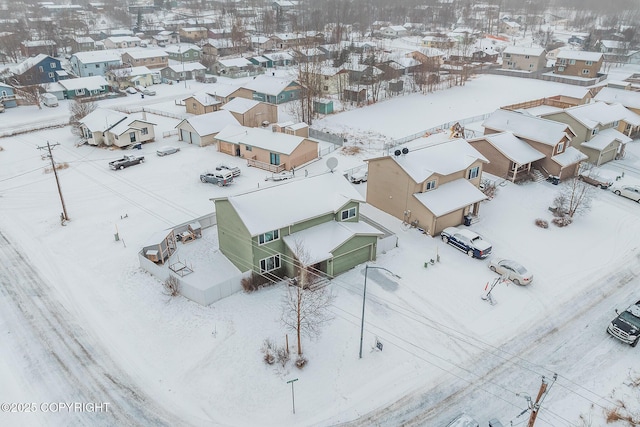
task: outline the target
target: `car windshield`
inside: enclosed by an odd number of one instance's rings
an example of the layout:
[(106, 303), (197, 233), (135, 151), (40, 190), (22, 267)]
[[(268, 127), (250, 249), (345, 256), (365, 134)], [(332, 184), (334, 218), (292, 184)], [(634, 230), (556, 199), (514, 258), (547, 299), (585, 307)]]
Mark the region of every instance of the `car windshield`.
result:
[(640, 328), (640, 318), (635, 316), (629, 311), (623, 311), (619, 316), (619, 318), (627, 323), (636, 327), (636, 328)]

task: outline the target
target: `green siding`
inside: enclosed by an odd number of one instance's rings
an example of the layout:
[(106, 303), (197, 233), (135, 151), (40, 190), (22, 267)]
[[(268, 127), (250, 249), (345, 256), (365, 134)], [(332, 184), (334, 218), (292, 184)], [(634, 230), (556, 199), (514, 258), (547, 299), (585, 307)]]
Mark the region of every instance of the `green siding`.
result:
[(341, 216), (342, 211), (347, 210), (353, 207), (357, 208), (356, 209), (356, 216), (345, 221), (354, 222), (358, 222), (359, 218), (359, 203), (355, 201), (351, 201), (339, 209), (338, 209), (336, 214), (335, 214), (333, 219), (336, 221), (340, 222), (342, 221)]
[[(322, 215), (316, 218), (311, 219), (307, 221), (295, 224), (291, 226), (291, 234), (328, 222), (334, 220), (334, 215), (330, 213), (328, 214)], [(287, 234), (289, 234), (288, 231), (287, 229)]]
[(219, 246), (221, 251), (240, 271), (244, 272), (250, 270), (253, 260), (253, 252), (251, 236), (232, 206), (227, 200), (215, 200)]
[(334, 276), (342, 273), (358, 265), (375, 259), (377, 236), (356, 236), (337, 248), (333, 253), (334, 258), (332, 264), (332, 270), (328, 272)]

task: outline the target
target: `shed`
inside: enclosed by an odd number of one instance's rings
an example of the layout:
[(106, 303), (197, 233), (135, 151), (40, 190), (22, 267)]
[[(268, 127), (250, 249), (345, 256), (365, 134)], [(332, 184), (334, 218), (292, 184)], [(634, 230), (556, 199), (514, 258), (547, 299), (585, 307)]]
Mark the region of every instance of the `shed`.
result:
[(321, 114), (330, 114), (334, 112), (333, 107), (333, 101), (329, 100), (316, 100), (318, 101), (314, 101), (314, 111)]

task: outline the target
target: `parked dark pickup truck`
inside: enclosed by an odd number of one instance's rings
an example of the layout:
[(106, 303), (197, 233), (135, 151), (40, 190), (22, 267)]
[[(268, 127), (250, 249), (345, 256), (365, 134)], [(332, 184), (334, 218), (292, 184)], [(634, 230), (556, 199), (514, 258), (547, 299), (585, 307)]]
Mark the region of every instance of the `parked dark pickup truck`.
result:
[(114, 170), (123, 169), (130, 166), (139, 164), (144, 162), (144, 156), (130, 155), (126, 155), (122, 158), (109, 162), (109, 167)]

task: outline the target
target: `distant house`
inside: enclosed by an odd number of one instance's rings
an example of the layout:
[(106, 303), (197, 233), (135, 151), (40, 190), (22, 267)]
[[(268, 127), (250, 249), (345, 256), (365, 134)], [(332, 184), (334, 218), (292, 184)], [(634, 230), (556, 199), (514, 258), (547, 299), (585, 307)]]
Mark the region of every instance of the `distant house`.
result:
[(546, 65), (546, 52), (544, 48), (513, 46), (509, 46), (503, 51), (502, 58), (503, 56), (502, 67), (503, 69), (523, 71), (534, 72), (542, 71)]
[(154, 124), (145, 120), (137, 119), (131, 117), (126, 114), (108, 109), (98, 108), (80, 120), (81, 128), (84, 137), (90, 145), (103, 145), (110, 146), (125, 147), (138, 142), (152, 142), (155, 138)]
[(133, 67), (142, 66), (149, 68), (163, 68), (169, 65), (169, 55), (164, 50), (149, 48), (142, 48), (138, 49), (134, 49), (128, 50), (122, 53), (122, 63), (127, 64)]
[[(242, 271), (253, 271), (257, 277), (268, 275), (272, 277), (298, 277), (301, 266), (331, 278), (361, 264), (376, 259), (378, 238), (384, 234), (360, 217), (360, 204), (365, 201), (355, 188), (338, 173), (325, 173), (264, 188), (243, 194), (213, 199), (217, 215), (217, 226), (220, 251)], [(297, 209), (291, 209), (291, 204), (274, 202), (285, 196), (300, 203)], [(301, 282), (302, 287), (310, 284)]]
[(521, 26), (518, 22), (510, 20), (503, 20), (498, 23), (499, 28), (499, 31), (508, 35), (516, 35), (520, 32), (521, 28)]
[(427, 35), (421, 39), (421, 43), (424, 47), (437, 49), (441, 50), (445, 50), (452, 49), (456, 44), (455, 40), (445, 35)]
[(281, 78), (265, 75), (261, 75), (255, 77), (242, 85), (235, 96), (276, 104), (280, 104), (294, 100), (299, 99), (302, 89), (299, 83), (291, 79)]
[[(482, 124), (484, 128), (484, 137), (471, 140), (474, 147), (488, 159), (487, 171), (500, 177), (511, 178), (510, 172), (514, 166), (516, 174), (530, 172), (529, 164), (521, 159), (505, 153), (497, 154), (499, 143), (504, 143), (507, 136), (497, 143), (491, 143), (495, 140), (480, 142), (497, 134), (508, 132), (515, 136), (519, 141), (523, 141), (538, 152), (544, 154), (544, 158), (536, 160), (531, 160), (531, 166), (545, 176), (553, 175), (558, 177), (562, 180), (576, 176), (579, 164), (588, 157), (571, 145), (572, 141), (577, 135), (570, 125), (524, 113), (499, 109), (492, 113)], [(512, 144), (511, 149), (515, 150), (516, 146)]]
[(198, 46), (194, 44), (184, 43), (176, 44), (169, 45), (163, 48), (163, 49), (168, 55), (170, 59), (175, 61), (188, 63), (189, 62), (197, 62), (201, 59), (202, 49)]
[(92, 97), (108, 93), (110, 88), (109, 84), (105, 78), (101, 76), (93, 76), (89, 77), (85, 77), (70, 79), (60, 80), (57, 84), (63, 87), (63, 95), (65, 99), (71, 99), (85, 97)]
[(188, 118), (181, 121), (176, 127), (179, 132), (179, 137), (181, 141), (202, 146), (210, 145), (216, 143), (216, 135), (228, 126), (239, 125), (235, 117), (229, 111), (217, 111)]
[(273, 39), (263, 36), (251, 36), (250, 41), (251, 47), (258, 52), (263, 52), (275, 49), (275, 42)]
[(37, 84), (41, 84), (55, 82), (60, 79), (58, 72), (63, 71), (60, 60), (44, 54), (38, 54), (37, 56), (31, 57), (24, 61), (13, 70), (13, 78), (21, 85), (25, 86)]
[[(611, 104), (620, 103), (626, 108), (635, 113), (640, 115), (640, 92), (629, 90), (620, 89), (608, 87), (603, 87), (596, 95), (594, 98), (595, 101), (602, 101)], [(624, 133), (628, 135), (627, 131)]]
[(245, 58), (230, 58), (228, 59), (220, 58), (213, 64), (212, 69), (213, 73), (222, 76), (234, 78), (245, 77), (255, 74), (257, 71), (257, 66), (247, 59)]
[(426, 233), (433, 236), (440, 233), (445, 227), (461, 225), (466, 215), (479, 215), (480, 202), (487, 198), (478, 188), (484, 166), (488, 161), (483, 155), (462, 138), (449, 139), (449, 134), (442, 133), (413, 141), (406, 146), (406, 150), (399, 150), (390, 155), (368, 159), (367, 203), (405, 222), (424, 229)]
[(290, 53), (282, 51), (276, 52), (266, 53), (261, 56), (267, 58), (270, 62), (269, 68), (274, 67), (279, 67), (288, 66), (294, 64), (294, 58)]
[(28, 57), (35, 56), (41, 54), (48, 55), (53, 57), (57, 56), (57, 45), (55, 41), (51, 40), (30, 40), (24, 41), (20, 44), (20, 51), (23, 56)]
[(222, 109), (231, 112), (238, 121), (240, 125), (250, 127), (258, 127), (267, 124), (276, 123), (278, 120), (278, 107), (273, 104), (237, 97), (222, 106)]
[(229, 125), (215, 136), (219, 151), (233, 156), (237, 156), (247, 159), (248, 165), (276, 173), (298, 167), (318, 157), (318, 143), (311, 139), (279, 132), (275, 132), (270, 129), (254, 128), (237, 125)]
[(567, 124), (575, 131), (576, 135), (572, 141), (572, 145), (588, 156), (588, 161), (598, 166), (615, 159), (624, 153), (624, 146), (632, 140), (622, 132), (628, 129), (638, 129), (640, 125), (640, 115), (628, 110), (620, 104), (608, 104), (604, 102), (595, 102), (587, 104), (581, 105), (542, 115), (543, 118)]
[(161, 82), (161, 76), (158, 70), (153, 71), (144, 66), (134, 67), (125, 67), (109, 70), (106, 75), (106, 79), (112, 87), (116, 87), (120, 89), (124, 89), (137, 86), (147, 87)]
[(568, 50), (562, 50), (558, 52), (554, 68), (554, 74), (565, 76), (570, 76), (586, 78), (593, 78), (598, 77), (602, 66), (604, 57), (601, 52), (595, 52)]
[(408, 32), (406, 28), (402, 26), (398, 25), (392, 25), (394, 26), (389, 26), (381, 28), (380, 30), (380, 34), (385, 37), (396, 38), (403, 37), (408, 35)]
[(180, 38), (180, 40), (185, 42), (196, 43), (208, 38), (208, 31), (206, 27), (181, 27), (178, 31)]
[(77, 52), (72, 55), (70, 59), (70, 63), (74, 74), (79, 77), (101, 76), (105, 76), (107, 71), (112, 68), (119, 68), (122, 64), (121, 52), (113, 50), (102, 50), (100, 51)]
[(186, 107), (186, 112), (189, 114), (200, 115), (217, 111), (221, 108), (222, 102), (215, 97), (211, 95), (206, 92), (200, 92), (184, 99), (183, 101)]
[(320, 67), (316, 69), (318, 67), (310, 67), (309, 71), (302, 69), (301, 71), (306, 81), (312, 81), (316, 80), (320, 89), (320, 96), (329, 95), (335, 95), (341, 93), (348, 85), (349, 80), (348, 79), (349, 75), (348, 71), (342, 68), (330, 67)]
[(104, 45), (106, 49), (123, 49), (139, 47), (142, 41), (139, 37), (133, 36), (113, 36), (107, 38), (103, 40)]
[(17, 107), (17, 103), (15, 95), (15, 91), (13, 87), (0, 82), (0, 101), (6, 108), (10, 108)]
[(206, 68), (203, 64), (197, 63), (189, 63), (170, 65), (161, 69), (160, 72), (163, 79), (168, 80), (187, 80), (204, 79), (206, 72)]
[(72, 53), (80, 52), (91, 51), (95, 50), (95, 41), (91, 37), (85, 36), (75, 36), (70, 39), (70, 45)]

